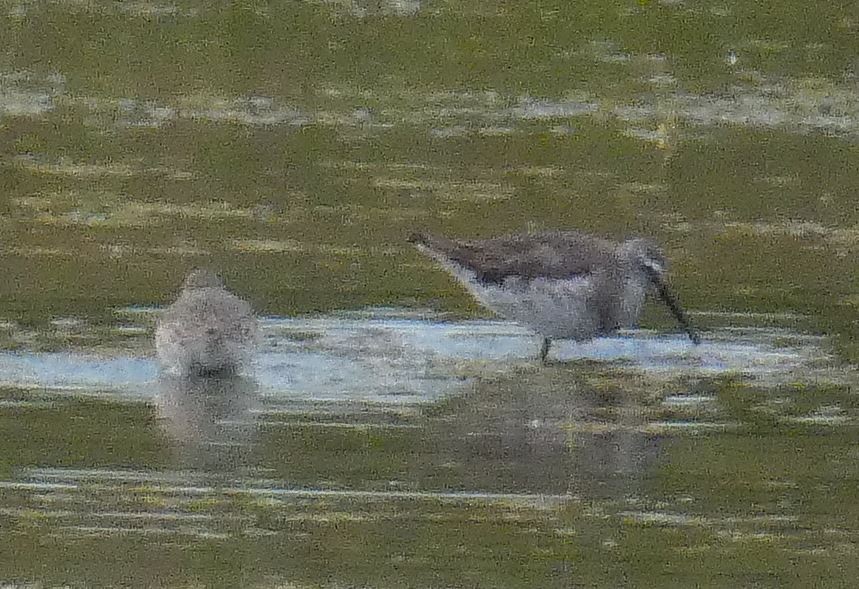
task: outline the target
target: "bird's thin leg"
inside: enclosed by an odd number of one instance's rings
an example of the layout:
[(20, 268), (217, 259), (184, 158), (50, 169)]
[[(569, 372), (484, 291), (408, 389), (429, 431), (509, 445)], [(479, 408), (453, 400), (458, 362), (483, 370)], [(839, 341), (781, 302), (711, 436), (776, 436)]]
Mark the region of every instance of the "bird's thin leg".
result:
[(544, 337), (542, 343), (540, 354), (540, 359), (543, 364), (547, 364), (547, 358), (551, 343), (551, 339), (547, 337)]

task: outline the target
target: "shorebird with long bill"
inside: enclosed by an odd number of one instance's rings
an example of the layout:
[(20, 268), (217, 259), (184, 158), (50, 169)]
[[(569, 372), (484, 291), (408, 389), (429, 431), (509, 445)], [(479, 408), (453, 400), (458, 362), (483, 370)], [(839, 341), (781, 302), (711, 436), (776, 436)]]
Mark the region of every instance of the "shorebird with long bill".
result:
[(516, 234), (486, 239), (460, 240), (420, 233), (413, 234), (409, 239), (419, 250), (433, 259), (465, 286), (480, 303), (501, 316), (529, 327), (543, 337), (540, 359), (545, 362), (553, 339), (569, 339), (583, 341), (634, 326), (639, 318), (648, 291), (655, 290), (695, 344), (700, 343), (700, 338), (666, 282), (667, 261), (661, 249), (651, 239), (639, 238), (616, 242), (574, 231), (549, 231), (536, 233)]

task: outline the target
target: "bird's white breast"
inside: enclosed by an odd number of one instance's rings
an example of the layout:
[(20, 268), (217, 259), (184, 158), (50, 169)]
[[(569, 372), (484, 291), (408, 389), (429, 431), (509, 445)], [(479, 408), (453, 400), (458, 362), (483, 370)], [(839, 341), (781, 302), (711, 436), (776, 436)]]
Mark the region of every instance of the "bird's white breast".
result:
[(589, 275), (562, 279), (540, 277), (531, 279), (510, 275), (500, 283), (483, 283), (478, 280), (474, 271), (436, 255), (437, 260), (465, 286), (478, 301), (501, 316), (530, 327), (544, 336), (555, 338), (586, 340), (597, 334), (600, 329), (600, 318), (598, 308), (593, 304), (594, 290), (593, 278)]

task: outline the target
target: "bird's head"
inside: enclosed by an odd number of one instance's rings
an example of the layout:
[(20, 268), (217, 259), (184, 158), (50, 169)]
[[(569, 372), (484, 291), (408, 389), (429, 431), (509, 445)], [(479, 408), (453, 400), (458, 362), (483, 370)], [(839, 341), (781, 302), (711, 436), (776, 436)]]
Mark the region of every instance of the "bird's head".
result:
[(641, 270), (652, 280), (661, 280), (666, 274), (668, 270), (668, 262), (663, 251), (654, 241), (644, 238), (637, 238), (623, 242), (619, 248), (620, 257), (629, 263), (634, 267)]
[(223, 283), (219, 276), (214, 272), (206, 268), (195, 268), (187, 276), (183, 284), (183, 288), (187, 289), (204, 288), (212, 288), (223, 287)]
[(661, 248), (654, 242), (648, 239), (637, 238), (623, 242), (618, 250), (620, 258), (642, 273), (655, 288), (661, 298), (695, 344), (700, 343), (700, 337), (689, 321), (684, 311), (665, 280), (668, 269), (668, 262)]

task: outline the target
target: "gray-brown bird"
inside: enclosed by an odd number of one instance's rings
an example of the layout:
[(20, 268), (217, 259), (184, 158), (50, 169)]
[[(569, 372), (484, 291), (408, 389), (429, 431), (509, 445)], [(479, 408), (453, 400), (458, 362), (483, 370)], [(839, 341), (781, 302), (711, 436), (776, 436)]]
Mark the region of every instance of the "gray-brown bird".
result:
[(667, 261), (661, 249), (649, 239), (635, 238), (620, 243), (573, 231), (553, 231), (511, 235), (479, 240), (458, 240), (418, 233), (408, 238), (418, 249), (435, 260), (465, 286), (480, 303), (501, 316), (527, 326), (543, 336), (540, 358), (545, 362), (553, 338), (582, 341), (636, 325), (648, 291), (654, 288), (695, 344), (701, 341), (665, 280)]
[(227, 290), (219, 277), (208, 269), (195, 269), (187, 276), (177, 300), (162, 312), (157, 324), (155, 335), (155, 343), (158, 356), (163, 367), (171, 373), (183, 375), (209, 375), (234, 373), (250, 362), (258, 341), (258, 328), (256, 319), (249, 304)]

